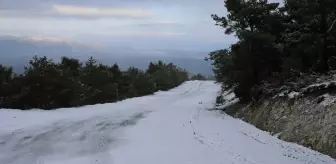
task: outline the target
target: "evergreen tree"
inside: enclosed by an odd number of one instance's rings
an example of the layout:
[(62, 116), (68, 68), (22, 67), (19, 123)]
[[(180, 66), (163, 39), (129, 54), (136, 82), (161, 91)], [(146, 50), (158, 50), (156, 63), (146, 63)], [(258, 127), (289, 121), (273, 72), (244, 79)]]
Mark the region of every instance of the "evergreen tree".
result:
[(193, 75), (191, 78), (191, 80), (207, 80), (207, 78), (200, 74), (195, 74), (197, 75)]
[[(279, 3), (270, 3), (266, 0), (225, 0), (224, 2), (228, 12), (227, 16), (223, 17), (211, 15), (218, 25), (225, 29), (226, 34), (235, 34), (240, 41), (231, 45), (229, 49), (211, 52), (206, 60), (212, 60), (213, 62), (215, 77), (218, 82), (222, 82), (224, 87), (233, 87), (236, 95), (243, 101), (248, 101), (252, 99), (251, 90), (256, 86), (266, 83), (274, 83), (281, 84), (287, 78), (291, 77), (293, 70), (302, 71), (307, 73), (317, 71), (327, 74), (330, 69), (334, 70), (336, 67), (336, 59), (334, 55), (336, 52), (336, 32), (335, 28), (336, 20), (336, 1), (332, 0), (284, 0), (284, 7), (279, 7)], [(278, 82), (274, 82), (275, 78)]]
[(321, 72), (326, 72), (330, 70), (329, 61), (331, 55), (335, 53), (335, 42), (336, 44), (335, 35), (334, 25), (336, 18), (336, 2), (332, 0), (286, 0), (284, 9), (287, 14), (287, 19), (290, 21), (287, 24), (287, 29), (284, 35), (286, 42), (285, 46), (288, 50), (288, 55), (296, 61), (295, 63), (299, 63), (301, 70), (305, 71), (309, 71), (309, 68), (312, 68)]
[[(268, 3), (264, 0), (249, 0), (245, 1), (237, 0), (226, 0), (225, 5), (229, 14), (225, 17), (220, 17), (216, 15), (212, 15), (212, 17), (216, 22), (216, 24), (224, 28), (226, 34), (234, 34), (239, 38), (239, 42), (231, 46), (230, 50), (224, 50), (211, 53), (209, 59), (215, 60), (215, 72), (218, 80), (224, 80), (225, 77), (230, 84), (235, 86), (236, 95), (243, 100), (250, 100), (250, 94), (249, 92), (252, 87), (261, 83), (264, 79), (273, 73), (271, 72), (280, 71), (282, 61), (281, 58), (281, 47), (278, 45), (281, 40), (281, 34), (282, 26), (281, 22), (282, 18), (282, 14), (278, 8), (279, 4), (277, 3)], [(229, 62), (227, 63), (219, 64), (218, 62)], [(225, 71), (220, 73), (217, 71)]]
[[(67, 107), (71, 107), (101, 103), (109, 103), (129, 98), (151, 94), (157, 91), (156, 83), (158, 83), (163, 90), (167, 90), (177, 86), (187, 79), (187, 73), (183, 70), (172, 64), (166, 64), (161, 61), (155, 64), (151, 63), (149, 67), (154, 66), (153, 72), (149, 71), (145, 71), (132, 67), (125, 71), (121, 71), (117, 64), (110, 66), (105, 65), (100, 63), (92, 57), (87, 60), (84, 65), (77, 59), (62, 57), (59, 63), (45, 57), (35, 57), (29, 62), (29, 66), (25, 68), (25, 72), (20, 75), (14, 75), (11, 68), (0, 65), (0, 108), (30, 109), (34, 108), (47, 109), (51, 109)], [(166, 74), (159, 74), (163, 72)]]

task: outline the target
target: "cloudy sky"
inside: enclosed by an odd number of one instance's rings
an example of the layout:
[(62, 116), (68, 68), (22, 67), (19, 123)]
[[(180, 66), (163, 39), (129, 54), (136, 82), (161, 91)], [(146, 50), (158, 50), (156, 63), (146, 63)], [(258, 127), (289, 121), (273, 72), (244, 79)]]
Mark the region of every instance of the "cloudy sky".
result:
[(7, 35), (58, 39), (85, 43), (99, 45), (107, 47), (128, 47), (136, 49), (170, 49), (204, 51), (209, 51), (226, 47), (236, 39), (231, 36), (225, 36), (220, 28), (215, 26), (210, 16), (213, 13), (224, 15), (225, 11), (223, 0), (0, 0), (0, 35)]

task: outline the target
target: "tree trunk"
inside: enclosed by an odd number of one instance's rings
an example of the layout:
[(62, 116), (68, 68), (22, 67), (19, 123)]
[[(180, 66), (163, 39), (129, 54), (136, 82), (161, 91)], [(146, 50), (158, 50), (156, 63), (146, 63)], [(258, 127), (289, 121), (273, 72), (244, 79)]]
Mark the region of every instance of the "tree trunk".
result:
[(253, 47), (252, 42), (250, 42), (249, 45), (249, 55), (251, 59), (252, 64), (251, 62), (253, 74), (254, 78), (253, 76), (254, 80), (253, 78), (254, 82), (254, 84), (258, 84), (259, 82), (259, 76), (257, 66), (257, 61), (255, 56), (253, 56), (254, 54), (253, 55), (252, 45)]

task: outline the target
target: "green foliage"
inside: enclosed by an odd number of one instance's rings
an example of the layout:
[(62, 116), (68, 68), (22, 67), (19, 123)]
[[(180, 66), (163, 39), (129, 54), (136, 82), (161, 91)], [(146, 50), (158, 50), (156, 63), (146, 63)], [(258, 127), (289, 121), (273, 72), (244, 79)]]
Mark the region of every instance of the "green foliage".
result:
[(206, 80), (208, 79), (204, 76), (200, 74), (195, 74), (197, 75), (193, 75), (191, 78), (191, 80)]
[(329, 60), (332, 55), (335, 54), (335, 45), (336, 41), (335, 34), (334, 25), (336, 18), (336, 2), (332, 0), (286, 0), (284, 9), (287, 13), (286, 18), (290, 21), (286, 24), (287, 30), (283, 34), (285, 39), (284, 46), (286, 49), (289, 56), (301, 66), (300, 70), (307, 71), (310, 69), (316, 70), (324, 73), (330, 70)]
[(172, 64), (166, 64), (160, 61), (156, 64), (151, 63), (148, 70), (146, 72), (136, 68), (132, 67), (125, 71), (121, 71), (118, 65), (108, 66), (100, 63), (91, 56), (83, 65), (79, 60), (66, 57), (62, 57), (59, 63), (54, 62), (46, 57), (35, 57), (29, 62), (29, 66), (25, 68), (25, 72), (20, 75), (14, 75), (11, 68), (0, 65), (0, 87), (1, 91), (0, 96), (0, 108), (30, 109), (35, 108), (46, 109), (50, 109), (79, 106), (92, 104), (113, 102), (129, 98), (151, 94), (158, 90), (167, 90), (177, 86), (188, 79), (187, 72), (179, 68)]
[[(270, 3), (266, 0), (224, 0), (228, 13), (224, 18), (213, 14), (212, 17), (218, 26), (224, 28), (226, 34), (232, 34), (236, 35), (239, 41), (233, 44), (228, 49), (211, 52), (206, 60), (213, 61), (214, 71), (217, 81), (222, 82), (224, 86), (233, 88), (236, 95), (243, 101), (249, 101), (255, 97), (251, 97), (251, 89), (255, 86), (261, 85), (264, 83), (272, 83), (272, 76), (280, 74), (286, 75), (291, 73), (294, 70), (306, 72), (312, 72), (317, 71), (325, 73), (336, 68), (336, 59), (333, 54), (336, 54), (336, 30), (334, 30), (336, 19), (336, 1), (332, 0), (284, 0), (284, 7), (279, 7), (279, 3)], [(277, 79), (280, 81), (284, 79)]]
[(178, 67), (171, 63), (167, 64), (166, 64), (161, 61), (156, 62), (158, 63), (150, 63), (150, 64), (146, 72), (152, 76), (156, 87), (156, 91), (161, 90), (161, 91), (165, 91), (181, 84), (185, 81), (188, 80), (188, 72)]
[(13, 75), (13, 71), (12, 67), (7, 67), (0, 64), (0, 83), (6, 83), (12, 79)]
[(267, 3), (267, 1), (255, 0), (248, 1), (232, 0), (226, 0), (225, 5), (229, 14), (225, 17), (220, 17), (216, 15), (211, 15), (217, 24), (225, 29), (225, 34), (230, 34), (234, 33), (239, 39), (240, 41), (232, 45), (230, 49), (215, 51), (209, 54), (209, 58), (206, 60), (212, 60), (217, 81), (222, 82), (229, 87), (234, 87), (235, 94), (244, 101), (250, 100), (250, 95), (249, 93), (252, 87), (261, 83), (266, 77), (271, 75), (274, 72), (280, 70), (282, 61), (281, 58), (281, 47), (278, 43), (281, 39), (281, 32), (282, 28), (281, 21), (282, 20), (280, 11), (278, 9), (278, 3)]

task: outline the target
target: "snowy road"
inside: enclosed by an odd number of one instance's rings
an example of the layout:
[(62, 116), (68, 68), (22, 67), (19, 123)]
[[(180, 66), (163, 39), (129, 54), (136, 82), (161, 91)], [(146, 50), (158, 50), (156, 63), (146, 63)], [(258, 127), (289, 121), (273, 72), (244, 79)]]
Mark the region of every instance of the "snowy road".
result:
[(170, 91), (156, 93), (155, 95), (131, 99), (113, 104), (96, 105), (70, 109), (61, 109), (54, 111), (28, 111), (0, 110), (0, 164), (136, 164), (255, 164), (336, 164), (335, 160), (329, 157), (295, 144), (284, 142), (246, 123), (215, 111), (208, 111), (213, 105), (215, 97), (221, 87), (211, 82), (192, 81)]

